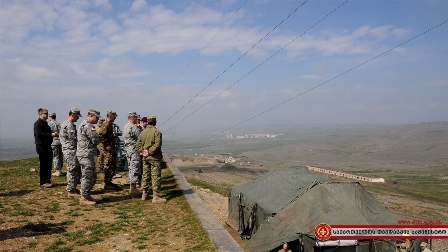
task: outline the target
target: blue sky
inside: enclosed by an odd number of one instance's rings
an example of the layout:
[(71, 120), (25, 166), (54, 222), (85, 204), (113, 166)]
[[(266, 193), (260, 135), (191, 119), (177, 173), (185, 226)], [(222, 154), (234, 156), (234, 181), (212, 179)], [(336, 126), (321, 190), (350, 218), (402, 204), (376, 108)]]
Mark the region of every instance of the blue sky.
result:
[[(224, 130), (268, 110), (245, 124), (337, 124), (352, 123), (399, 124), (448, 120), (448, 22), (390, 52), (328, 82), (327, 81), (443, 22), (448, 19), (448, 1), (346, 1), (305, 1), (288, 0), (160, 1), (110, 1), (106, 0), (84, 1), (0, 1), (0, 63), (1, 69), (0, 138), (32, 136), (31, 126), (37, 118), (37, 109), (43, 106), (56, 113), (60, 122), (65, 121), (70, 107), (79, 107), (84, 116), (89, 108), (96, 108), (104, 115), (109, 108), (118, 112), (117, 124), (122, 127), (126, 124), (126, 112), (135, 111), (143, 116), (155, 114), (162, 132), (202, 129)], [(289, 18), (272, 30), (290, 14)]]

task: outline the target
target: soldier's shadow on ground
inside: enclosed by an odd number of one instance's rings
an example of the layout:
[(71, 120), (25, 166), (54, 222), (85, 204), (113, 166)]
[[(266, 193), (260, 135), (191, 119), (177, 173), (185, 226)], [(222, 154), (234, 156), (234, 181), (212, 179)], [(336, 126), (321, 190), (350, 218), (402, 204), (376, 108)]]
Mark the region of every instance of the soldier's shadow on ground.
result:
[(66, 229), (69, 224), (72, 224), (68, 221), (57, 223), (50, 223), (40, 222), (36, 224), (32, 223), (27, 223), (21, 227), (11, 228), (4, 230), (0, 230), (0, 242), (8, 239), (13, 239), (23, 237), (32, 237), (41, 235), (45, 235), (58, 233), (62, 233), (66, 232)]
[(0, 197), (6, 197), (19, 196), (23, 196), (30, 193), (34, 191), (35, 190), (20, 190), (18, 191), (12, 191), (5, 193), (0, 193)]
[[(128, 191), (124, 186), (122, 190), (111, 191), (109, 190), (99, 190), (91, 191), (91, 195), (94, 195), (97, 200), (97, 204), (102, 204), (118, 202), (131, 199), (140, 199), (142, 195), (136, 196), (132, 196), (128, 194)], [(99, 197), (95, 196), (99, 194)]]
[(173, 175), (168, 175), (170, 176), (166, 176), (162, 178), (162, 186), (164, 185), (173, 184), (177, 184), (177, 183)]
[(53, 187), (67, 187), (67, 183), (53, 183)]
[(170, 200), (179, 197), (183, 196), (183, 194), (182, 190), (178, 188), (173, 190), (166, 190), (166, 188), (162, 187), (162, 193), (164, 194), (164, 198), (167, 198), (165, 199)]

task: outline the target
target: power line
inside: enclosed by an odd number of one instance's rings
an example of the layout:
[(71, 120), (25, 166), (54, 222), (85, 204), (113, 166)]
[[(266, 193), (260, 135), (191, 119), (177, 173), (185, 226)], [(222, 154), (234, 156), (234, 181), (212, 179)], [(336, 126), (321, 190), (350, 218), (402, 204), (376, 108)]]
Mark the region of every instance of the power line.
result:
[(225, 89), (210, 100), (194, 111), (188, 115), (180, 121), (171, 127), (167, 130), (164, 132), (167, 132), (188, 118), (194, 114), (212, 101), (218, 97), (223, 93), (250, 74), (272, 58), (292, 43), (300, 37), (316, 26), (318, 24), (329, 16), (341, 7), (346, 3), (349, 1), (347, 0), (334, 9), (329, 13), (314, 24), (311, 26), (301, 34), (297, 36), (292, 40), (280, 49), (266, 59), (239, 79)]
[(282, 105), (290, 101), (295, 99), (300, 96), (305, 94), (331, 81), (364, 65), (376, 59), (413, 40), (447, 23), (448, 20), (445, 21), (407, 40), (384, 52), (356, 66), (345, 71), (340, 74), (321, 83), (303, 92), (284, 101), (264, 111), (245, 120), (220, 132), (216, 133), (209, 137), (193, 145), (197, 145), (209, 139), (210, 139), (219, 134), (221, 134), (229, 130), (247, 122)]
[[(183, 70), (168, 87), (172, 86), (177, 80), (190, 66), (196, 59), (205, 49), (211, 42), (219, 33), (227, 24), (229, 21), (233, 19), (233, 18), (236, 14), (244, 5), (247, 1), (248, 0), (245, 0), (241, 5), (233, 14), (223, 25), (216, 33), (201, 50), (196, 55), (192, 60)], [(161, 94), (145, 112), (149, 110), (166, 92), (166, 91)]]
[(257, 45), (272, 32), (286, 20), (293, 14), (309, 0), (306, 0), (300, 5), (278, 24), (270, 31), (257, 42), (249, 49), (243, 54), (220, 74), (206, 86), (192, 98), (178, 110), (166, 120), (160, 125), (162, 126), (167, 122), (174, 116), (179, 112), (194, 99), (200, 94), (228, 70), (243, 57)]

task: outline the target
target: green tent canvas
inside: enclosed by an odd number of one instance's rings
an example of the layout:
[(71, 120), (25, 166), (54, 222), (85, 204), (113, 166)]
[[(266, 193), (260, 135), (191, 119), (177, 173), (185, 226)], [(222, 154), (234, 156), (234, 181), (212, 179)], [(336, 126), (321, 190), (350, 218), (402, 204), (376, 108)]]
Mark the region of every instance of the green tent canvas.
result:
[[(260, 227), (257, 233), (255, 233), (245, 247), (245, 251), (269, 251), (279, 246), (284, 242), (293, 242), (298, 250), (307, 252), (316, 251), (327, 251), (323, 248), (319, 248), (316, 243), (317, 241), (314, 235), (314, 230), (317, 225), (321, 223), (331, 224), (397, 224), (400, 217), (392, 213), (380, 204), (357, 182), (316, 182), (273, 217), (266, 220)], [(368, 240), (360, 241), (350, 247), (345, 248), (345, 251), (362, 252), (362, 251), (391, 252), (395, 251), (395, 241), (380, 240), (374, 241)]]
[(243, 184), (233, 186), (229, 188), (228, 204), (228, 215), (227, 224), (236, 230), (242, 235), (248, 237), (254, 234), (265, 220), (275, 215), (292, 201), (299, 195), (316, 181), (329, 182), (333, 180), (326, 174), (312, 174), (304, 167), (297, 167), (271, 171), (256, 180)]
[[(320, 223), (335, 224), (396, 224), (400, 218), (381, 205), (357, 182), (333, 182), (328, 175), (310, 173), (306, 168), (289, 168), (291, 169), (274, 170), (255, 180), (247, 183), (229, 188), (229, 213), (227, 223), (245, 237), (251, 238), (244, 248), (245, 251), (273, 251), (287, 241), (295, 251), (332, 251), (330, 247), (318, 247), (313, 228)], [(336, 251), (367, 252), (374, 251), (378, 252), (395, 251), (395, 242), (384, 240), (364, 240), (348, 247), (338, 247)]]

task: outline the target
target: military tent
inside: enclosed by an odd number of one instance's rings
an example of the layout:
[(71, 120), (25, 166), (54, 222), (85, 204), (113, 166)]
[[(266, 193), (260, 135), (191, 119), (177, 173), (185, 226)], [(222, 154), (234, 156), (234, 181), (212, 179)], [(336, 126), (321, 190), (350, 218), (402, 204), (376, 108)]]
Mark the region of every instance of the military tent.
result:
[(318, 181), (323, 182), (328, 182), (332, 181), (328, 175), (324, 174), (312, 174), (304, 167), (292, 168), (271, 171), (256, 180), (243, 184), (234, 186), (229, 188), (228, 209), (228, 217), (227, 224), (239, 232), (244, 237), (249, 237), (254, 234), (265, 220), (276, 215), (281, 210), (295, 199), (304, 191), (314, 183)]
[[(345, 247), (336, 246), (324, 247), (319, 247), (318, 241), (314, 235), (315, 226), (321, 223), (331, 224), (396, 224), (400, 218), (381, 205), (357, 182), (314, 182), (312, 185), (305, 189), (285, 207), (281, 209), (278, 213), (265, 220), (260, 226), (258, 230), (251, 238), (244, 248), (245, 251), (272, 251), (280, 246), (284, 242), (290, 243), (295, 251), (302, 251), (306, 252), (319, 251), (323, 251), (370, 252), (374, 251), (378, 252), (395, 251), (395, 242), (384, 240), (366, 240), (356, 241), (352, 245)], [(280, 193), (272, 192), (277, 195), (268, 198), (282, 197), (284, 196)]]

